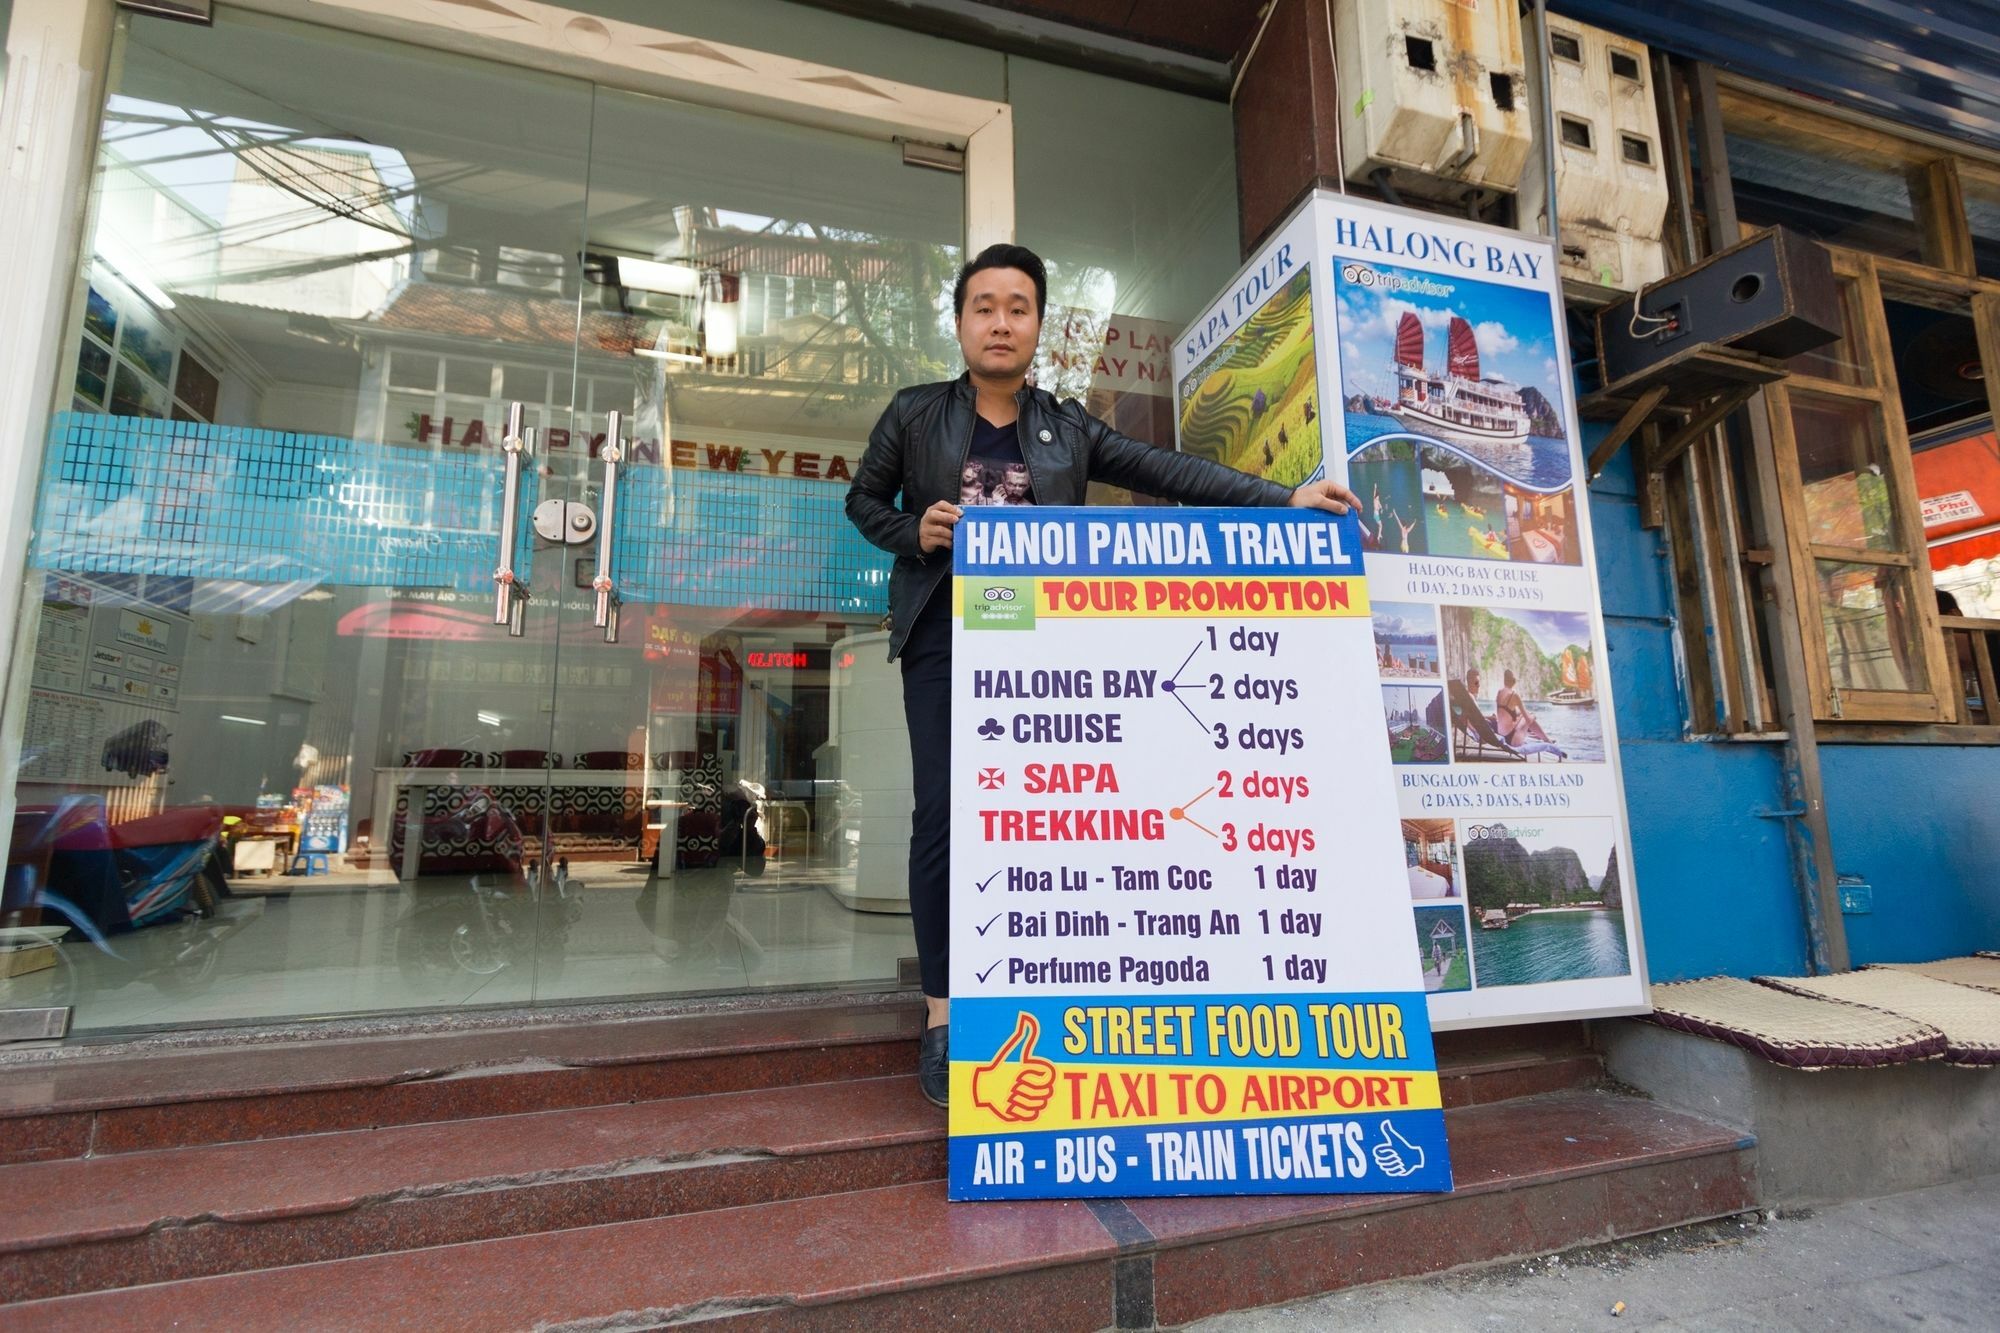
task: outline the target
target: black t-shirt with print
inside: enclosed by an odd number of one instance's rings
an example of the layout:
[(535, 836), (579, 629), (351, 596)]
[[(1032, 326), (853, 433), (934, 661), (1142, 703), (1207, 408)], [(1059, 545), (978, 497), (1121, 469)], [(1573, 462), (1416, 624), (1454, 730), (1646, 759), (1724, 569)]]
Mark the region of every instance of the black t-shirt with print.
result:
[(1030, 505), (1036, 503), (1030, 476), (1019, 442), (1016, 423), (996, 427), (981, 417), (975, 416), (971, 445), (961, 477), (960, 505)]

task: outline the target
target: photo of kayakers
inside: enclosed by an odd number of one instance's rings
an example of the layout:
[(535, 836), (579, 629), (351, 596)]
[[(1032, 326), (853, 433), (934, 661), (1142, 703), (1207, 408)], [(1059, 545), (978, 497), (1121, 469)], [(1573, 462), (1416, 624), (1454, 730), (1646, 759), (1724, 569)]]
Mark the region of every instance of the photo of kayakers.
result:
[(1602, 762), (1605, 755), (1589, 614), (1582, 612), (1447, 605), (1439, 610), (1448, 722), (1453, 757), (1457, 762), (1538, 763)]
[(1421, 512), (1426, 529), (1426, 549), (1429, 554), (1504, 560), (1511, 558), (1503, 532), (1506, 525), (1502, 484), (1496, 473), (1438, 445), (1424, 444), (1419, 449), (1422, 501)]

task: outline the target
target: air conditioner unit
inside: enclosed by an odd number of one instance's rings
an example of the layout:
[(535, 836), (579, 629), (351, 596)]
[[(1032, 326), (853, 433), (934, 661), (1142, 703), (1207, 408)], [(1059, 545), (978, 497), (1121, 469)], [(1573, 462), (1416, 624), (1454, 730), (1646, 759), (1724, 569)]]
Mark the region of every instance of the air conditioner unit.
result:
[[(1572, 280), (1629, 291), (1660, 278), (1666, 270), (1662, 234), (1670, 199), (1648, 47), (1603, 30), (1553, 15), (1550, 25), (1561, 273)], [(1546, 188), (1540, 169), (1529, 171), (1521, 186), (1522, 217), (1532, 220), (1543, 211)]]
[(1471, 185), (1514, 192), (1530, 153), (1532, 137), (1521, 25), (1515, 4), (1503, 0), (1336, 0), (1334, 15), (1343, 159), (1349, 180), (1368, 181), (1385, 167), (1396, 191), (1429, 198), (1457, 198)]

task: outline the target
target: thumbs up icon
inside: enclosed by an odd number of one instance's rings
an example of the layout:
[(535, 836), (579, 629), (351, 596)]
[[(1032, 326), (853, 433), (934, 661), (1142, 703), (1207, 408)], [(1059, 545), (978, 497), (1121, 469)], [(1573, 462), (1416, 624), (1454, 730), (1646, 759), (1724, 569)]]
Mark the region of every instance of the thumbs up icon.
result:
[(1038, 1021), (1025, 1011), (1018, 1015), (1017, 1027), (989, 1062), (974, 1069), (971, 1087), (973, 1101), (1005, 1121), (1017, 1123), (1037, 1120), (1053, 1095), (1057, 1071), (1051, 1062), (1032, 1054), (1039, 1032)]
[(1370, 1150), (1379, 1168), (1387, 1175), (1400, 1178), (1421, 1170), (1425, 1162), (1425, 1155), (1422, 1149), (1405, 1138), (1387, 1118), (1380, 1123), (1385, 1140)]

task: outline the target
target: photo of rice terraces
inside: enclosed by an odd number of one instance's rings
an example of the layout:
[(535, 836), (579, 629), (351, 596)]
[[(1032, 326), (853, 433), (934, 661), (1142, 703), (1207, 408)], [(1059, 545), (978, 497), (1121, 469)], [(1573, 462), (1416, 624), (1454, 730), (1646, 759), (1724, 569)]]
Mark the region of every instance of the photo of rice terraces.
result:
[(1192, 370), (1181, 383), (1179, 448), (1290, 487), (1311, 479), (1322, 463), (1321, 430), (1309, 269), (1303, 269), (1221, 343), (1215, 352)]

